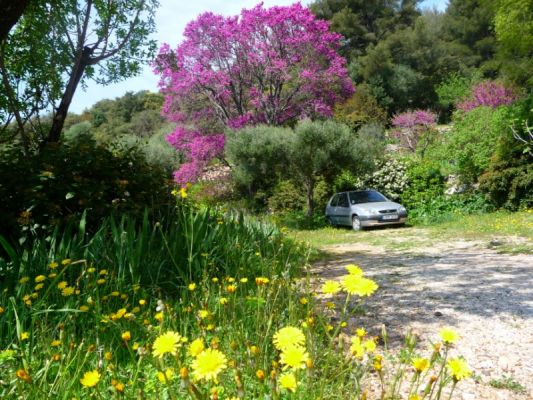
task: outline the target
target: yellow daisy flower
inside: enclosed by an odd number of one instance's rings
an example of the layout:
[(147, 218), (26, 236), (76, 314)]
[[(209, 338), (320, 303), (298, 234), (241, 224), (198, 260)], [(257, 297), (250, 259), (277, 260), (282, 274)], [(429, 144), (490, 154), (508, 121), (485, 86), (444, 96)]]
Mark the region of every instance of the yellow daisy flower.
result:
[(292, 346), (305, 346), (305, 336), (301, 329), (295, 327), (287, 326), (277, 331), (274, 335), (273, 342), (276, 348), (283, 351), (286, 348)]
[(447, 367), (451, 375), (455, 381), (459, 381), (466, 378), (470, 377), (472, 373), (467, 364), (466, 361), (460, 358), (453, 358), (448, 360)]
[(282, 374), (279, 378), (279, 385), (283, 388), (289, 391), (294, 392), (296, 391), (298, 384), (298, 383), (295, 376), (292, 372)]
[(181, 335), (178, 333), (173, 331), (169, 331), (156, 338), (152, 346), (153, 350), (153, 356), (161, 358), (167, 353), (174, 355), (176, 355), (178, 347), (182, 346), (181, 345)]
[(93, 370), (93, 371), (86, 372), (83, 377), (80, 381), (83, 386), (87, 388), (96, 386), (99, 381), (101, 376), (99, 372), (97, 370)]
[(290, 368), (295, 369), (304, 369), (308, 360), (309, 360), (309, 356), (304, 347), (296, 346), (289, 346), (283, 350), (280, 356), (280, 363), (284, 365), (284, 369)]
[(218, 374), (227, 368), (227, 358), (223, 353), (216, 349), (211, 349), (211, 348), (199, 353), (191, 365), (192, 369), (192, 374), (197, 381), (203, 379), (216, 381)]
[(321, 292), (326, 295), (332, 295), (337, 293), (341, 290), (341, 286), (339, 282), (332, 280), (328, 280), (324, 282), (324, 283), (321, 287)]

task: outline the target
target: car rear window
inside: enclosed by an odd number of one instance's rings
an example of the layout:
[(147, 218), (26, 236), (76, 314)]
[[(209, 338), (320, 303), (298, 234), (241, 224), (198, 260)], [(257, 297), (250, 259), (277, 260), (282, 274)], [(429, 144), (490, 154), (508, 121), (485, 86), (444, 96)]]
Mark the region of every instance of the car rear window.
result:
[(349, 192), (350, 203), (355, 204), (375, 202), (383, 202), (388, 200), (378, 192), (374, 191), (362, 191), (360, 192)]

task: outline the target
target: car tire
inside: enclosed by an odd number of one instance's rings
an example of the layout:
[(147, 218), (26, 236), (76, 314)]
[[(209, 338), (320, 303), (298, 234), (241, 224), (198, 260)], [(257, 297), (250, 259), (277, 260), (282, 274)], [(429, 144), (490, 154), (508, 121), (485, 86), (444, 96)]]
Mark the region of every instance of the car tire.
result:
[(352, 228), (354, 231), (358, 231), (362, 230), (361, 222), (358, 216), (354, 215), (352, 218)]

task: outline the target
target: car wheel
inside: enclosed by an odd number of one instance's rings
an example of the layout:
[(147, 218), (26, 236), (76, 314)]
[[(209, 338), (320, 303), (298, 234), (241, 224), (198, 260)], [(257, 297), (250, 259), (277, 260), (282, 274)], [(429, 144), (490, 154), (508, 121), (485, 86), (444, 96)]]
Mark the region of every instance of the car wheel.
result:
[(361, 222), (359, 218), (359, 217), (354, 215), (352, 218), (352, 227), (354, 231), (359, 231), (362, 229)]

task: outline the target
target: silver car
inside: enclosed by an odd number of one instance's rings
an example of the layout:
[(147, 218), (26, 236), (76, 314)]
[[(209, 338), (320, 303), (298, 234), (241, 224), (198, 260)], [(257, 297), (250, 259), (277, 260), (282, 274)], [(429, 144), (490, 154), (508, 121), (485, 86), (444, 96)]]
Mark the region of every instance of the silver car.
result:
[(401, 205), (397, 203), (389, 201), (385, 196), (374, 190), (364, 190), (360, 191), (354, 191), (337, 193), (330, 199), (326, 207), (325, 215), (329, 223), (333, 225), (344, 225), (351, 226), (355, 230), (360, 230), (365, 227), (388, 225), (403, 225), (407, 220), (407, 210)]

